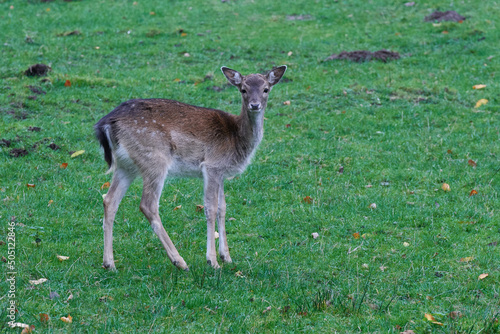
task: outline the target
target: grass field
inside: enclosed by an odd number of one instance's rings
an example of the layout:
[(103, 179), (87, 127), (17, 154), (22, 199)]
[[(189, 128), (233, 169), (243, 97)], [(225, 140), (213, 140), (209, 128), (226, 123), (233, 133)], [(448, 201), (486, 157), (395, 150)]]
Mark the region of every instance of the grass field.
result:
[[(16, 302), (16, 322), (35, 326), (34, 333), (98, 332), (246, 333), (410, 333), (500, 333), (500, 171), (500, 54), (500, 7), (496, 1), (420, 1), (407, 6), (404, 1), (375, 0), (301, 1), (244, 0), (210, 1), (109, 0), (105, 1), (0, 1), (0, 217), (1, 293), (0, 298), (1, 332), (22, 331), (8, 329), (10, 302)], [(114, 229), (116, 273), (102, 269), (102, 196), (110, 177), (92, 126), (121, 102), (134, 98), (166, 98), (239, 114), (240, 98), (236, 88), (228, 86), (219, 68), (224, 65), (246, 74), (264, 71), (283, 64), (289, 66), (284, 80), (273, 89), (266, 112), (265, 137), (252, 163), (243, 175), (226, 182), (228, 240), (233, 262), (216, 271), (205, 264), (206, 224), (203, 213), (195, 209), (203, 201), (202, 181), (195, 179), (172, 180), (165, 185), (160, 208), (163, 224), (191, 270), (185, 273), (174, 268), (139, 208), (141, 181), (135, 181), (120, 206)], [(324, 61), (332, 54), (346, 51), (387, 49), (401, 54), (400, 60), (356, 63), (345, 60)], [(435, 10), (454, 10), (467, 18), (462, 22), (424, 22), (424, 18)], [(52, 67), (46, 77), (28, 77), (23, 73), (36, 62)], [(59, 319), (71, 315), (72, 324)], [(82, 150), (83, 154), (71, 158), (73, 152)], [(48, 279), (39, 285), (29, 281)], [(489, 102), (476, 107), (481, 98)], [(59, 262), (58, 254), (70, 258)]]

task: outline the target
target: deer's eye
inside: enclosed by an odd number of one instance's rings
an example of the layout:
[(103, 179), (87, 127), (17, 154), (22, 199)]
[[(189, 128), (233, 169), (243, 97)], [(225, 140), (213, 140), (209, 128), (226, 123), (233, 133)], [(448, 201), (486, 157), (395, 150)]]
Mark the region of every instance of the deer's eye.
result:
[(242, 94), (246, 94), (248, 92), (246, 90), (242, 89), (241, 92)]
[(267, 89), (266, 87), (264, 90), (264, 93), (268, 93), (269, 91), (268, 87)]

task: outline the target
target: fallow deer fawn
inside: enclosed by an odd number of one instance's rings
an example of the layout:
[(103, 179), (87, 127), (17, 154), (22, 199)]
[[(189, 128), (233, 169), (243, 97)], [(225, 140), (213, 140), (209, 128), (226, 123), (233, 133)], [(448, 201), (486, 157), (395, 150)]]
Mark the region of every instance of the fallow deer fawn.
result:
[(119, 204), (131, 183), (138, 176), (143, 177), (143, 191), (140, 205), (140, 209), (149, 221), (153, 230), (158, 236), (172, 263), (180, 269), (188, 270), (186, 263), (179, 254), (164, 228), (159, 215), (159, 200), (166, 177), (202, 177), (204, 181), (204, 208), (207, 221), (207, 263), (216, 268), (220, 268), (216, 258), (215, 237), (215, 222), (217, 218), (219, 237), (219, 256), (222, 261), (231, 262), (226, 236), (225, 221), (226, 205), (223, 184), (224, 179), (243, 172), (250, 161), (263, 137), (264, 112), (272, 86), (279, 82), (286, 70), (287, 66), (280, 66), (270, 71), (267, 75), (253, 74), (242, 76), (239, 72), (225, 67), (220, 68), (228, 81), (240, 90), (242, 98), (241, 114), (237, 116), (218, 110), (194, 106), (167, 99), (137, 99), (124, 102), (103, 118), (95, 126), (96, 135), (104, 151), (104, 157), (113, 173), (111, 185), (104, 199), (104, 243), (103, 268), (115, 269), (112, 245), (112, 236), (113, 224)]

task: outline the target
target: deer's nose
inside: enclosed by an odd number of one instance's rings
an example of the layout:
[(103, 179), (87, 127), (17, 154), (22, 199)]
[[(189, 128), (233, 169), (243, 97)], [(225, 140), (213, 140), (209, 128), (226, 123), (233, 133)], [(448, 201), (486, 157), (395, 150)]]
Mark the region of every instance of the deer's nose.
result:
[(259, 110), (261, 108), (261, 104), (260, 103), (254, 104), (255, 103), (250, 103), (250, 109), (253, 110)]

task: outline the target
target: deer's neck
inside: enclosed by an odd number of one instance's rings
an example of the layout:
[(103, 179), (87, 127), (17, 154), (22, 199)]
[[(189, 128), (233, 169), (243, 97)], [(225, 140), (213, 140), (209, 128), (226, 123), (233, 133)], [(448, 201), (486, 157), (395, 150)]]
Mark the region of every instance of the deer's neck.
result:
[(242, 110), (238, 120), (239, 126), (239, 136), (241, 140), (241, 145), (242, 153), (249, 156), (253, 155), (253, 154), (257, 147), (260, 143), (263, 137), (263, 133), (264, 111), (256, 112), (251, 112), (242, 107)]

